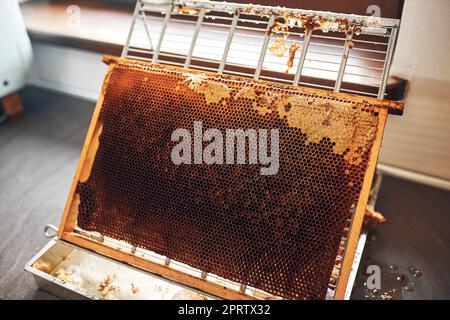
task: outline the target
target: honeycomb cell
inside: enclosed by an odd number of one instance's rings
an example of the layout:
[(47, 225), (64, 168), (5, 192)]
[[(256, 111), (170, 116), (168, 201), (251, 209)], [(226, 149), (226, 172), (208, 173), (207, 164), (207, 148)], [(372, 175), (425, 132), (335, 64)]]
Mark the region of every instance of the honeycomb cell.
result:
[[(307, 92), (301, 88), (222, 75), (217, 75), (173, 67), (115, 59), (104, 89), (104, 98), (99, 117), (102, 129), (94, 161), (88, 179), (78, 182), (77, 192), (80, 197), (77, 223), (80, 228), (102, 234), (155, 252), (204, 271), (290, 299), (324, 299), (345, 225), (358, 199), (379, 123), (379, 106)], [(260, 165), (219, 165), (175, 165), (171, 160), (171, 133), (178, 128), (192, 129), (195, 121), (202, 121), (204, 128), (214, 128), (224, 132), (228, 129), (279, 129), (280, 167), (277, 175), (260, 175)]]

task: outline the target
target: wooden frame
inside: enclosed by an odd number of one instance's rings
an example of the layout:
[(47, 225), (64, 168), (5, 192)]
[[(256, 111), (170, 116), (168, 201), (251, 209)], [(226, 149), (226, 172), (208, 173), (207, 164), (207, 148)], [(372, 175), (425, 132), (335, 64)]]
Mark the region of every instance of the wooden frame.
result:
[[(105, 57), (104, 61), (110, 64), (103, 86), (102, 92), (97, 103), (82, 151), (74, 180), (71, 187), (68, 200), (61, 221), (58, 233), (59, 237), (69, 242), (131, 265), (144, 269), (168, 279), (205, 292), (228, 299), (251, 299), (254, 298), (241, 292), (229, 289), (201, 278), (192, 276), (164, 265), (150, 261), (133, 253), (117, 249), (80, 233), (75, 230), (78, 213), (79, 198), (76, 192), (78, 181), (84, 181), (89, 177), (99, 144), (99, 138), (103, 126), (97, 121), (102, 107), (106, 89), (109, 83), (110, 76), (116, 64), (129, 60), (119, 58)], [(313, 89), (304, 89), (305, 91), (326, 96), (331, 96), (337, 99), (347, 99), (357, 102), (369, 103), (380, 107), (378, 128), (372, 148), (368, 166), (351, 225), (335, 295), (335, 299), (343, 299), (346, 289), (364, 216), (364, 212), (368, 199), (372, 180), (375, 170), (382, 138), (388, 113), (393, 110), (396, 114), (401, 112), (404, 104), (372, 98), (360, 97), (342, 93), (336, 93)], [(292, 88), (292, 86), (277, 85)]]
[(338, 281), (335, 294), (335, 299), (340, 300), (344, 299), (349, 277), (351, 272), (355, 254), (358, 243), (363, 222), (366, 208), (370, 192), (372, 180), (375, 172), (380, 148), (387, 118), (388, 112), (386, 109), (381, 109), (379, 115), (379, 121), (378, 128), (371, 152), (367, 170), (365, 174), (364, 181), (353, 217), (342, 263), (341, 272)]

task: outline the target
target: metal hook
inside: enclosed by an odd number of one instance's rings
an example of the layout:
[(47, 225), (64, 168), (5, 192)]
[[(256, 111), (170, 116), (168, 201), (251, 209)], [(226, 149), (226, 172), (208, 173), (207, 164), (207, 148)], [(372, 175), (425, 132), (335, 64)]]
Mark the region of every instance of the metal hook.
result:
[(55, 226), (51, 224), (47, 224), (44, 229), (44, 233), (47, 238), (52, 238), (56, 236), (58, 231), (58, 228)]

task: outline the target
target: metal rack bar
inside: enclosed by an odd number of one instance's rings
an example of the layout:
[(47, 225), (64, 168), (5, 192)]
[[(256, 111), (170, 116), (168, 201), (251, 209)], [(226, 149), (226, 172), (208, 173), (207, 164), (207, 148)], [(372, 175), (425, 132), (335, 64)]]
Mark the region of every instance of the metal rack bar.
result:
[(353, 36), (353, 33), (349, 33), (346, 37), (346, 43), (345, 41), (344, 51), (342, 55), (340, 67), (338, 72), (338, 76), (336, 81), (334, 90), (335, 92), (339, 92), (341, 88), (342, 82), (344, 76), (345, 70), (349, 55), (350, 47), (349, 45), (352, 40)]
[(298, 86), (301, 77), (301, 73), (303, 68), (310, 41), (312, 34), (312, 32), (306, 32), (305, 35), (302, 47), (301, 56), (300, 55), (297, 71), (294, 80), (293, 85)]
[(163, 23), (157, 45), (154, 53), (152, 62), (155, 63), (159, 62), (158, 61), (158, 55), (159, 57), (161, 47), (168, 24), (171, 17), (171, 10), (168, 10), (165, 14), (164, 22)]
[(262, 69), (264, 61), (264, 60), (270, 39), (270, 29), (274, 23), (275, 21), (276, 16), (272, 14), (269, 20), (266, 31), (263, 44), (262, 46), (260, 55), (258, 63), (255, 71), (254, 80), (258, 80), (261, 74)]
[(190, 49), (189, 50), (184, 66), (185, 68), (189, 68), (192, 59), (192, 55), (195, 47), (199, 32), (200, 32), (200, 28), (203, 22), (203, 20), (205, 16), (205, 9), (201, 9), (201, 10), (198, 16), (194, 32), (191, 41)]
[(231, 43), (233, 39), (237, 24), (239, 20), (239, 13), (238, 13), (234, 15), (230, 28), (222, 59), (221, 63), (218, 70), (218, 73), (221, 74), (223, 73), (226, 62), (231, 45)]
[(153, 50), (153, 44), (151, 38), (150, 32), (147, 24), (147, 17), (146, 17), (144, 12), (143, 11), (143, 15), (142, 17), (145, 31), (147, 35), (149, 41), (150, 49)]
[(378, 96), (380, 99), (384, 98), (388, 78), (392, 61), (394, 48), (397, 38), (398, 28), (394, 27), (391, 31), (391, 34), (387, 49), (386, 58), (380, 86)]
[[(373, 21), (378, 21), (382, 26), (391, 27), (398, 24), (398, 19), (383, 18), (377, 17), (377, 18), (359, 15), (334, 13), (323, 11), (319, 11), (299, 9), (288, 9), (277, 7), (262, 5), (252, 5), (252, 7), (255, 11), (264, 12), (273, 12), (276, 16), (288, 10), (289, 13), (301, 15), (319, 15), (325, 17), (329, 17), (332, 19), (348, 19), (352, 21), (360, 23), (364, 27), (375, 29), (377, 28), (373, 26)], [(214, 11), (235, 12), (235, 10), (242, 10), (244, 11), (249, 8), (249, 4), (215, 1), (210, 1), (202, 0), (204, 1), (188, 0), (175, 0), (174, 5), (190, 8), (195, 8), (199, 9), (204, 8)], [(151, 3), (151, 0), (141, 0), (145, 3)]]
[(136, 3), (134, 10), (131, 26), (127, 36), (127, 39), (121, 54), (121, 57), (124, 58), (126, 57), (128, 53), (128, 49), (130, 45), (130, 41), (133, 34), (133, 31), (135, 27), (135, 23), (138, 15), (139, 14), (139, 10), (142, 6), (141, 0), (138, 0)]

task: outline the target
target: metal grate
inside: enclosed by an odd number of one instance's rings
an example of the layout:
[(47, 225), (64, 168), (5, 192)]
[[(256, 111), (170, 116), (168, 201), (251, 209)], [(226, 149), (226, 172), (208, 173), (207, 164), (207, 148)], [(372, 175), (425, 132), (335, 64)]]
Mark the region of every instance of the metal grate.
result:
[[(222, 73), (324, 89), (384, 98), (394, 48), (400, 20), (305, 10), (209, 1), (166, 1), (138, 0), (134, 14), (133, 22), (128, 39), (123, 51), (122, 57), (149, 61)], [(288, 71), (288, 64), (292, 64)]]

